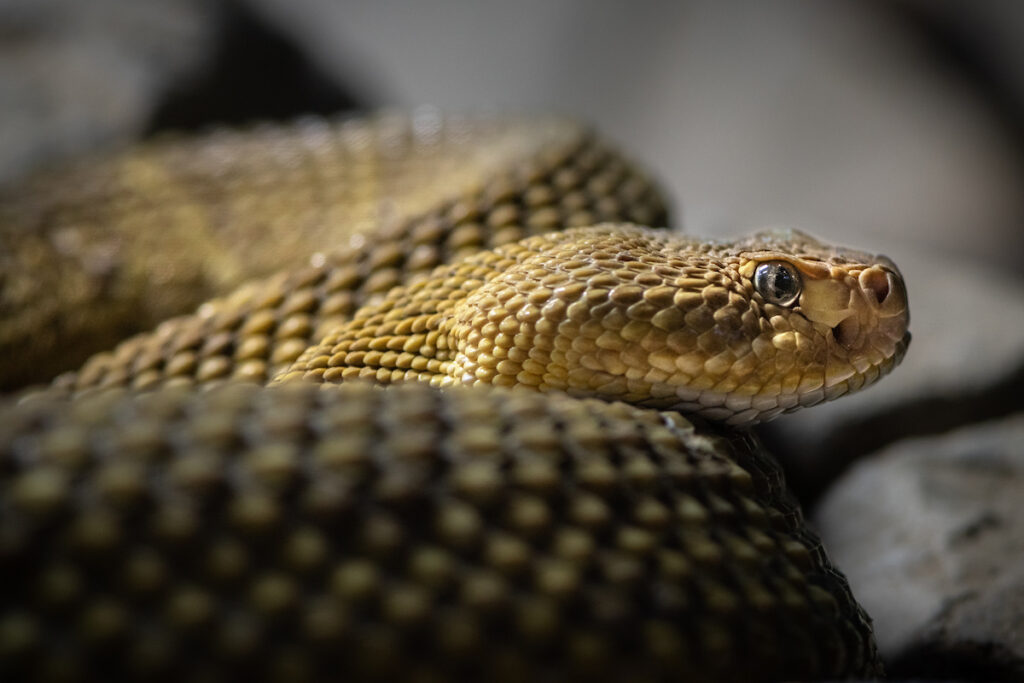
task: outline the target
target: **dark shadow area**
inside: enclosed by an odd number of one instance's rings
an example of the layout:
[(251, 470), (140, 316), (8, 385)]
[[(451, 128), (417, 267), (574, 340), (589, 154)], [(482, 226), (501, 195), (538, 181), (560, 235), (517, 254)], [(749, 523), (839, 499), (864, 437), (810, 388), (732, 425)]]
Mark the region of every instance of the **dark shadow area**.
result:
[(937, 681), (974, 681), (990, 683), (1018, 683), (1024, 679), (1024, 673), (1014, 655), (997, 644), (989, 643), (979, 643), (972, 646), (953, 646), (946, 644), (937, 644), (932, 647), (925, 647), (905, 653), (885, 666), (889, 677), (895, 679), (920, 680), (924, 678)]
[(284, 120), (307, 114), (330, 114), (365, 107), (355, 95), (323, 72), (288, 38), (242, 3), (231, 0), (224, 0), (219, 7), (220, 18), (215, 52), (209, 64), (168, 91), (157, 105), (147, 130), (148, 134), (169, 130), (194, 130), (215, 124), (236, 125), (259, 120)]

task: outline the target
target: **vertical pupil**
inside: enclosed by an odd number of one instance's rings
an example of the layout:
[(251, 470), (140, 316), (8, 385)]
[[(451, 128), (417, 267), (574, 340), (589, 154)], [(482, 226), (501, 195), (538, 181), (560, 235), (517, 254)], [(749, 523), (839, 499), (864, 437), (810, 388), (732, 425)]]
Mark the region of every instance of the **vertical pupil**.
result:
[(771, 271), (771, 288), (775, 296), (780, 299), (786, 298), (792, 289), (792, 274), (785, 268), (776, 264)]

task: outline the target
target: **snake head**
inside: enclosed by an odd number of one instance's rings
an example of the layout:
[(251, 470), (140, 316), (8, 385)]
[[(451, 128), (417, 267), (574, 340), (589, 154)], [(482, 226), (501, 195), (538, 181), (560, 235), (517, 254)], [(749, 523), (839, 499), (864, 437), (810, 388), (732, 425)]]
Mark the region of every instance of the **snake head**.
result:
[[(740, 263), (737, 271), (743, 280), (752, 282), (751, 302), (763, 311), (771, 326), (764, 326), (765, 337), (785, 357), (786, 353), (795, 353), (805, 390), (795, 394), (797, 406), (809, 406), (868, 386), (893, 369), (902, 359), (910, 342), (908, 297), (903, 278), (898, 268), (888, 257), (826, 244), (796, 230), (776, 230), (757, 233), (734, 243)], [(779, 300), (768, 279), (777, 268), (792, 274), (792, 283), (784, 275), (779, 286), (792, 288), (790, 300)]]
[(868, 386), (900, 362), (909, 341), (906, 291), (898, 271), (887, 259), (826, 246), (796, 231), (761, 233), (732, 242), (701, 241), (636, 226), (608, 224), (533, 237), (437, 269), (425, 282), (391, 291), (381, 303), (360, 310), (353, 320), (307, 351), (281, 379), (299, 376), (329, 383), (364, 377), (380, 383), (414, 379), (442, 386), (488, 384), (595, 397), (693, 413), (735, 425), (751, 424)]
[(455, 359), (464, 382), (486, 381), (551, 389), (694, 413), (735, 425), (751, 424), (863, 388), (887, 373), (901, 360), (909, 342), (906, 289), (898, 269), (888, 259), (826, 245), (795, 231), (762, 232), (730, 243), (701, 241), (637, 227), (608, 224), (540, 238), (516, 262), (468, 296), (446, 327), (450, 338), (471, 340), (460, 346)]

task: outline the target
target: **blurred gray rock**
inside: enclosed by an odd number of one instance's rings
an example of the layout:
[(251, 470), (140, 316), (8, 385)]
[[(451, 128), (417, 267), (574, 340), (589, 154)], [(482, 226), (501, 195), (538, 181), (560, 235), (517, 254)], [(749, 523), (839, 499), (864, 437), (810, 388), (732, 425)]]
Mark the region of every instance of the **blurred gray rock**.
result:
[(70, 154), (108, 147), (137, 137), (146, 125), (159, 96), (184, 75), (197, 69), (210, 52), (215, 26), (213, 19), (218, 3), (193, 0), (0, 0), (0, 103), (0, 182)]
[(832, 557), (846, 575), (857, 598), (873, 618), (880, 649), (897, 674), (923, 676), (953, 673), (969, 680), (1024, 680), (1024, 517), (1020, 512), (1024, 494), (1024, 412), (997, 422), (981, 424), (948, 435), (899, 443), (858, 464), (825, 496), (814, 520)]
[(791, 484), (805, 502), (812, 500), (851, 462), (898, 439), (916, 435), (936, 433), (1024, 408), (1024, 281), (977, 261), (935, 252), (926, 245), (904, 243), (890, 237), (886, 253), (899, 265), (908, 287), (912, 341), (903, 363), (889, 377), (853, 396), (782, 417), (762, 429), (773, 451), (783, 460)]

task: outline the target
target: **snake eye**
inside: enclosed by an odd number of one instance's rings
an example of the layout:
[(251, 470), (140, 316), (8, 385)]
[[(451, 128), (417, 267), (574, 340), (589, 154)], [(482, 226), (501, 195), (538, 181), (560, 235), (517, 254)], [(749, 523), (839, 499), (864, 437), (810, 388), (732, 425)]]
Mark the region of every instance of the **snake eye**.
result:
[(802, 290), (802, 283), (798, 271), (790, 264), (780, 261), (770, 261), (758, 265), (754, 275), (754, 284), (756, 289), (762, 296), (766, 302), (787, 307), (792, 306), (797, 300)]

